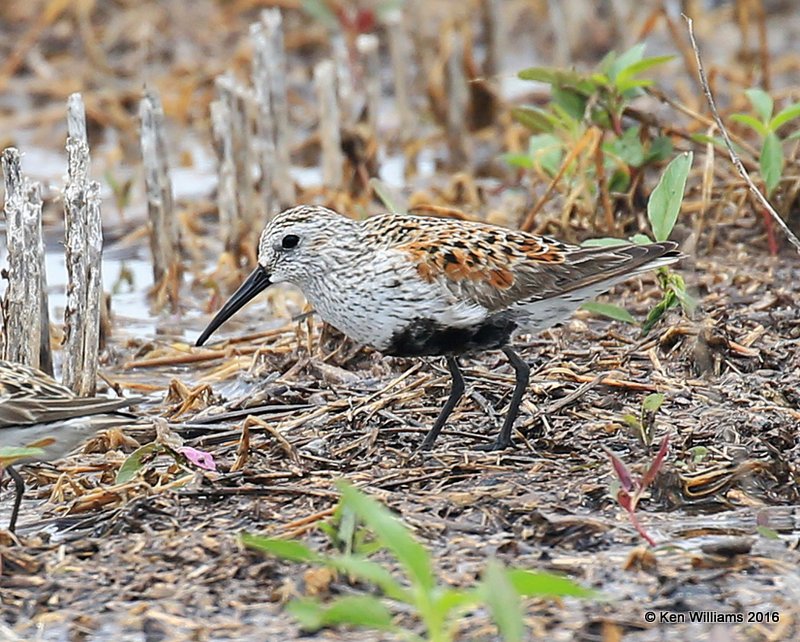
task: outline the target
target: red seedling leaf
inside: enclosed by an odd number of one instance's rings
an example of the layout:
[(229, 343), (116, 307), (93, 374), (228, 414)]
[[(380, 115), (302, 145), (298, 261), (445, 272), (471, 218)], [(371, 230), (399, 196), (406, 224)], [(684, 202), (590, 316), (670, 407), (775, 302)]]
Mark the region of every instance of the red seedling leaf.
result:
[(617, 500), (621, 507), (625, 509), (627, 512), (632, 513), (633, 509), (631, 497), (629, 493), (624, 490), (620, 489), (617, 494)]
[(652, 483), (663, 463), (668, 452), (669, 446), (669, 436), (667, 433), (662, 440), (658, 451), (649, 468), (641, 480), (641, 489), (644, 490)]
[(609, 455), (614, 471), (618, 478), (623, 489), (629, 492), (634, 489), (634, 483), (630, 473), (625, 464), (612, 452), (606, 448), (606, 453)]

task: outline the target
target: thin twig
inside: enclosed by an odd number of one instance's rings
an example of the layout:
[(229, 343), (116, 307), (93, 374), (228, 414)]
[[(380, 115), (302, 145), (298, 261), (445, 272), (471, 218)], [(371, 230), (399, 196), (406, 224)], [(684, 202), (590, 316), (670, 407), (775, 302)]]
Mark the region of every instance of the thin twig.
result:
[(800, 252), (800, 240), (790, 229), (770, 203), (764, 194), (755, 185), (735, 151), (728, 132), (719, 114), (709, 85), (706, 77), (699, 50), (695, 39), (693, 27), (693, 20), (684, 14), (684, 18), (687, 23), (690, 40), (695, 55), (698, 68), (698, 73), (701, 84), (712, 114), (721, 132), (733, 164), (748, 186), (752, 194), (770, 215), (775, 222), (782, 230), (792, 245)]

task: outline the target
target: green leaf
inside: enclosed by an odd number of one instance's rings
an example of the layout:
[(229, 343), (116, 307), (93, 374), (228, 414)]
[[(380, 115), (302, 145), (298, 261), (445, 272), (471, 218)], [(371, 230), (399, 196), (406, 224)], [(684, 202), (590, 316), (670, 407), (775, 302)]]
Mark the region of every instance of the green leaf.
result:
[(360, 627), (374, 629), (392, 629), (392, 614), (379, 598), (367, 595), (338, 597), (327, 604), (322, 604), (317, 599), (305, 598), (292, 601), (287, 605), (287, 609), (298, 621), (302, 629), (306, 631), (315, 631), (322, 628), (345, 624)]
[(517, 75), (521, 80), (537, 81), (549, 84), (555, 84), (557, 81), (559, 72), (557, 69), (540, 67), (532, 67), (519, 71)]
[(11, 465), (16, 461), (29, 458), (34, 459), (42, 456), (46, 453), (42, 448), (32, 447), (0, 447), (0, 467)]
[(608, 142), (604, 147), (631, 167), (639, 167), (643, 164), (645, 156), (644, 148), (639, 137), (640, 129), (638, 125), (630, 127), (624, 131), (622, 136), (616, 138)]
[(586, 588), (568, 578), (562, 576), (544, 572), (536, 572), (518, 569), (507, 570), (507, 577), (519, 595), (526, 597), (563, 597), (594, 598), (598, 597), (597, 592)]
[(623, 194), (627, 192), (630, 187), (630, 179), (631, 181), (630, 170), (627, 168), (619, 167), (612, 173), (608, 183), (608, 188), (610, 193), (616, 193)]
[(643, 234), (637, 233), (630, 237), (630, 241), (638, 245), (644, 245), (652, 243), (652, 239), (647, 236)]
[(789, 106), (779, 112), (770, 122), (769, 126), (772, 131), (776, 132), (780, 127), (794, 119), (800, 117), (800, 103), (796, 103)]
[(705, 446), (695, 446), (689, 449), (689, 453), (692, 457), (692, 462), (696, 464), (702, 462), (703, 459), (708, 455), (709, 451)]
[(376, 177), (369, 178), (369, 185), (373, 191), (383, 203), (386, 208), (389, 212), (403, 214), (407, 213), (407, 207), (402, 204), (402, 199), (388, 186)]
[[(608, 68), (605, 70), (610, 79), (615, 82), (622, 71), (641, 61), (645, 50), (645, 43), (640, 43), (635, 45), (628, 50), (619, 55), (614, 57), (609, 60)], [(601, 62), (601, 69), (603, 68)]]
[(561, 142), (558, 138), (551, 134), (540, 134), (531, 136), (529, 143), (529, 157), (534, 165), (539, 167), (545, 172), (551, 176), (555, 176), (560, 168), (563, 156), (563, 147)]
[(780, 182), (783, 170), (784, 162), (782, 146), (780, 141), (775, 133), (771, 132), (764, 139), (759, 161), (761, 174), (765, 184), (767, 196), (770, 196)]
[(662, 241), (667, 240), (677, 219), (680, 209), (686, 182), (693, 158), (692, 152), (685, 152), (672, 160), (665, 170), (649, 199), (647, 209), (655, 240)]
[(396, 581), (390, 571), (378, 564), (360, 556), (345, 556), (333, 556), (324, 560), (327, 565), (337, 570), (357, 577), (364, 581), (370, 582), (378, 586), (387, 597), (406, 603), (412, 603), (412, 598), (408, 591)]
[(523, 169), (532, 169), (534, 165), (533, 161), (528, 154), (514, 153), (508, 153), (501, 156), (503, 161), (512, 167)]
[(433, 591), (435, 584), (429, 552), (413, 537), (407, 527), (384, 506), (343, 481), (336, 484), (342, 495), (343, 504), (351, 507), (365, 524), (376, 534), (381, 541), (394, 555), (407, 571), (411, 580), (427, 592)]
[(652, 393), (645, 397), (642, 403), (642, 407), (643, 411), (648, 412), (657, 412), (662, 405), (665, 398), (664, 394), (660, 393)]
[(151, 454), (161, 453), (164, 449), (162, 445), (156, 442), (152, 442), (137, 449), (129, 455), (120, 468), (117, 473), (115, 481), (116, 484), (123, 484), (133, 479), (143, 466), (145, 458)]
[(504, 642), (522, 642), (525, 630), (523, 622), (523, 614), (518, 593), (508, 576), (508, 572), (497, 561), (493, 560), (487, 564), (483, 579), (485, 599)]
[(511, 115), (518, 122), (523, 125), (534, 133), (552, 132), (555, 124), (555, 118), (550, 114), (544, 110), (536, 107), (519, 107), (512, 109)]
[(651, 142), (645, 153), (644, 163), (658, 162), (666, 160), (672, 154), (673, 146), (671, 139), (667, 136), (659, 136), (654, 139)]
[(769, 130), (767, 126), (752, 115), (740, 113), (730, 115), (730, 119), (736, 122), (746, 125), (758, 133), (762, 137), (766, 136)]
[(240, 540), (244, 546), (261, 552), (270, 554), (283, 559), (296, 562), (319, 562), (324, 560), (324, 558), (300, 542), (292, 540), (279, 539), (245, 533), (240, 533)]
[(745, 91), (746, 95), (750, 101), (755, 111), (765, 125), (771, 120), (773, 112), (773, 100), (771, 96), (761, 88), (752, 88)]
[(595, 314), (597, 314), (637, 326), (637, 321), (628, 311), (621, 307), (613, 304), (594, 301), (589, 301), (581, 305), (581, 308)]
[(756, 528), (756, 532), (763, 537), (767, 539), (774, 540), (781, 540), (780, 536), (777, 531), (771, 528), (759, 524)]
[(585, 115), (587, 102), (586, 96), (579, 92), (571, 89), (554, 86), (552, 89), (552, 99), (555, 104), (559, 106), (573, 119), (577, 121), (582, 121)]
[(435, 611), (443, 616), (454, 610), (469, 606), (473, 606), (481, 603), (484, 599), (480, 591), (467, 589), (446, 589), (439, 594), (435, 601), (434, 606)]
[(630, 87), (637, 86), (630, 84), (635, 76), (647, 70), (675, 59), (674, 55), (661, 56), (646, 58), (632, 64), (620, 70), (615, 79), (615, 84), (619, 91), (624, 91)]
[(664, 294), (663, 299), (651, 309), (642, 325), (641, 335), (645, 337), (665, 313), (670, 309), (678, 305), (678, 299), (673, 290), (667, 290)]

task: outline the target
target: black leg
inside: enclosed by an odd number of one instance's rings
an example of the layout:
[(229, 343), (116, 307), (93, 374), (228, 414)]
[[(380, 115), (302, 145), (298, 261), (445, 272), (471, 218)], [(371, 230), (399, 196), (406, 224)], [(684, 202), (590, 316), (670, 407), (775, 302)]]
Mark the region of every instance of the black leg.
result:
[(463, 395), (465, 390), (464, 379), (455, 357), (447, 355), (446, 360), (452, 378), (452, 382), (450, 394), (445, 404), (435, 422), (433, 426), (427, 434), (420, 448), (422, 450), (428, 450), (432, 448), (446, 421), (452, 412), (454, 408)]
[(8, 530), (13, 533), (15, 530), (16, 523), (24, 491), (24, 481), (17, 471), (13, 467), (9, 466), (5, 468), (15, 485), (15, 496)]
[(528, 386), (529, 381), (530, 369), (526, 362), (519, 357), (511, 348), (506, 347), (502, 350), (508, 358), (515, 372), (516, 378), (516, 382), (509, 408), (501, 430), (495, 442), (484, 450), (502, 450), (512, 445), (512, 432), (514, 423), (518, 415), (521, 403)]

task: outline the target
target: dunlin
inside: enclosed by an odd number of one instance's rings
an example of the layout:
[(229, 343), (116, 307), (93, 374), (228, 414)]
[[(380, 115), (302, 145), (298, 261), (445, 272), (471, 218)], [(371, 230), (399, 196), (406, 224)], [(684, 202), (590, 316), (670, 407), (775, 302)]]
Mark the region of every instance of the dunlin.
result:
[(457, 359), (458, 355), (486, 350), (502, 349), (516, 373), (516, 384), (502, 428), (491, 449), (504, 449), (511, 444), (512, 428), (529, 379), (529, 367), (509, 345), (515, 334), (537, 332), (567, 319), (577, 307), (633, 275), (675, 262), (682, 257), (673, 242), (605, 247), (579, 247), (548, 238), (481, 223), (393, 214), (355, 221), (321, 206), (300, 206), (284, 211), (271, 220), (261, 235), (258, 251), (258, 265), (212, 320), (195, 343), (201, 346), (221, 324), (272, 283), (287, 282), (299, 287), (320, 317), (354, 340), (390, 356), (444, 356), (453, 380), (450, 395), (421, 447), (430, 449), (464, 391), (464, 381)]
[[(39, 370), (20, 364), (0, 360), (0, 446), (7, 448), (35, 447), (41, 450), (42, 454), (24, 461), (40, 460), (47, 461), (64, 457), (81, 443), (101, 429), (132, 422), (132, 418), (118, 414), (110, 414), (139, 400), (133, 399), (94, 397), (79, 397), (69, 389)], [(24, 481), (17, 471), (8, 464), (5, 468), (15, 483), (16, 493), (10, 521), (9, 530), (14, 531), (21, 501), (24, 491)]]

